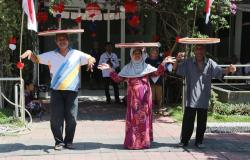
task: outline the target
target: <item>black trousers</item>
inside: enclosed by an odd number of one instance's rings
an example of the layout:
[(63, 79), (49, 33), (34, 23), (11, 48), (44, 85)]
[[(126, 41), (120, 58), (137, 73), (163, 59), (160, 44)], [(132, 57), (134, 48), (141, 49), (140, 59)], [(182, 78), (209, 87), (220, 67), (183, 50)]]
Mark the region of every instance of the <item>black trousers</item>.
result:
[[(51, 93), (51, 103), (50, 110), (51, 108), (50, 117), (50, 122), (51, 128), (55, 141), (56, 145), (61, 143), (68, 144), (72, 143), (74, 137), (76, 125), (78, 106), (77, 92), (73, 91), (56, 90), (52, 90)], [(63, 138), (64, 122), (65, 119), (65, 138)]]
[(185, 107), (185, 108), (182, 125), (181, 138), (181, 142), (187, 144), (188, 144), (189, 141), (192, 135), (194, 128), (194, 123), (196, 115), (197, 113), (197, 121), (196, 136), (195, 143), (202, 143), (204, 138), (204, 134), (206, 129), (207, 117), (207, 109), (197, 108)]
[(118, 84), (115, 82), (109, 77), (104, 77), (104, 86), (105, 90), (106, 100), (109, 101), (111, 100), (109, 90), (109, 85), (111, 84), (113, 86), (114, 90), (115, 101), (118, 102), (120, 101), (119, 96), (119, 91)]

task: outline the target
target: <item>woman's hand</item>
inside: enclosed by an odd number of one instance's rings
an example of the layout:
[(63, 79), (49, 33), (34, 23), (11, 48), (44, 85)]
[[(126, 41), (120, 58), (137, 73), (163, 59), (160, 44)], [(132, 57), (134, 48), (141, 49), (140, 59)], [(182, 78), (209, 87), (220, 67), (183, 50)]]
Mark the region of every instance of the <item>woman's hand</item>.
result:
[(98, 65), (98, 69), (103, 70), (108, 69), (110, 72), (114, 70), (110, 67), (110, 65), (106, 63), (101, 63), (103, 64)]
[(162, 62), (162, 64), (171, 63), (175, 63), (176, 59), (173, 57), (169, 56), (165, 58)]

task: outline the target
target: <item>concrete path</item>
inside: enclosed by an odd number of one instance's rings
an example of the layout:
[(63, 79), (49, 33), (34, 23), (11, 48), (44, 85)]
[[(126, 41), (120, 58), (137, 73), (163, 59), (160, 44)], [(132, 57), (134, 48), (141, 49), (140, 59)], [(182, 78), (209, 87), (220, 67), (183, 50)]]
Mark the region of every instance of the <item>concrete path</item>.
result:
[(197, 149), (194, 145), (192, 140), (188, 148), (180, 148), (175, 145), (179, 142), (179, 138), (181, 126), (168, 117), (159, 117), (155, 116), (154, 127), (154, 141), (150, 149), (140, 150), (127, 150), (123, 149), (124, 131), (125, 121), (124, 123), (125, 111), (124, 105), (106, 104), (103, 102), (81, 101), (79, 107), (79, 118), (74, 141), (76, 149), (72, 150), (65, 149), (61, 151), (54, 151), (53, 147), (54, 143), (50, 129), (49, 122), (49, 115), (48, 111), (41, 121), (35, 117), (33, 122), (31, 132), (28, 134), (16, 136), (0, 136), (0, 160), (56, 160), (125, 160), (186, 160), (199, 159), (242, 160), (250, 160), (250, 134), (206, 134), (204, 143), (206, 144), (206, 149)]

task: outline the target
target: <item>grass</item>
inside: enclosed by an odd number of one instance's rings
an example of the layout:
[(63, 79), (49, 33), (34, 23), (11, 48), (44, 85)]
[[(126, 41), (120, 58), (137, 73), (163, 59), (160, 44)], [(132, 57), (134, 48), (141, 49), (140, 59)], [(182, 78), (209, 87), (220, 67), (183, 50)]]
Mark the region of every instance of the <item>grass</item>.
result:
[(13, 109), (6, 107), (7, 108), (0, 109), (0, 124), (10, 124), (18, 126), (20, 126), (20, 127), (24, 125), (19, 119), (15, 119), (13, 116)]
[[(218, 113), (213, 113), (209, 112), (208, 115), (208, 122), (250, 122), (250, 116), (234, 115), (229, 115), (231, 116), (216, 114)], [(172, 106), (168, 108), (169, 115), (177, 121), (177, 122), (181, 122), (183, 117), (182, 107), (178, 105), (179, 106)]]

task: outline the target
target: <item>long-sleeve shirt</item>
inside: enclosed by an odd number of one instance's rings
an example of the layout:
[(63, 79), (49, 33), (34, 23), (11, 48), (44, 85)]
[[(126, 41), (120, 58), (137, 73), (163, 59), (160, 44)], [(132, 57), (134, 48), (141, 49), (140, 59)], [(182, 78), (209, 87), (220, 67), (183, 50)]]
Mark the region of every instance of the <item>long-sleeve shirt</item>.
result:
[(223, 69), (215, 62), (211, 59), (205, 59), (202, 70), (198, 68), (198, 65), (194, 57), (192, 58), (186, 59), (182, 62), (178, 64), (177, 72), (176, 73), (178, 74), (186, 77), (186, 83), (187, 87), (186, 96), (186, 107), (198, 108), (202, 108), (207, 109), (209, 105), (209, 100), (211, 93), (211, 82), (212, 78), (218, 78), (218, 79), (222, 78), (223, 74)]

